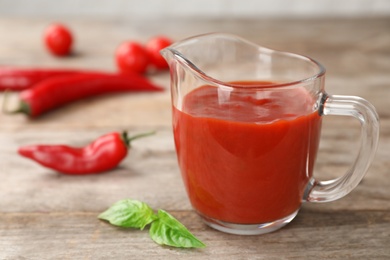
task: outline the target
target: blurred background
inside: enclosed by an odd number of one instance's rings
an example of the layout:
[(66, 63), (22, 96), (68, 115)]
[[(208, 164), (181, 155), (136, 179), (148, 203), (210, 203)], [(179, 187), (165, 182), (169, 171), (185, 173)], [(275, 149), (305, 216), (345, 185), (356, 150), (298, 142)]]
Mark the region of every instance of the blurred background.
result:
[[(390, 39), (390, 0), (195, 0), (73, 0), (0, 0), (0, 64), (29, 65), (39, 61), (41, 66), (53, 66), (86, 67), (112, 70), (116, 69), (112, 58), (115, 48), (124, 40), (133, 39), (143, 42), (156, 35), (164, 34), (178, 40), (191, 36), (216, 31), (236, 34), (267, 47), (303, 54), (322, 61), (332, 75), (338, 74), (359, 75), (362, 69), (375, 72), (383, 65), (388, 63), (386, 53)], [(76, 38), (75, 53), (80, 54), (70, 59), (56, 59), (46, 56), (41, 39), (42, 33), (51, 22), (61, 22), (67, 24), (72, 30)], [(373, 56), (377, 56), (379, 61), (374, 64)]]
[(379, 16), (386, 16), (390, 15), (390, 0), (384, 0), (276, 0), (198, 0), (194, 1), (172, 0), (67, 0), (60, 1), (45, 0), (0, 0), (0, 15), (5, 16), (70, 16), (97, 16), (101, 17), (134, 18), (151, 19), (169, 17), (209, 17), (220, 18), (226, 16), (240, 18), (289, 17), (341, 17), (362, 16), (366, 17)]

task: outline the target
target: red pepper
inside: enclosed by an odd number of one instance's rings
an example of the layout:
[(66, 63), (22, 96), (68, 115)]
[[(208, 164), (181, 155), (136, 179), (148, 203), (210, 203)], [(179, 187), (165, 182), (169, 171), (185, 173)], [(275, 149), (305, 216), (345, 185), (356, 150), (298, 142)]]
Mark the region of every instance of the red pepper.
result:
[(81, 72), (80, 71), (69, 69), (46, 69), (42, 68), (34, 69), (25, 69), (8, 67), (0, 68), (0, 91), (8, 90), (13, 91), (20, 91), (31, 87), (35, 84), (45, 79), (52, 77), (64, 75), (68, 75), (73, 74)]
[(153, 134), (153, 132), (141, 134), (130, 137), (128, 137), (126, 132), (121, 133), (113, 132), (100, 137), (88, 145), (81, 148), (64, 145), (33, 145), (20, 147), (17, 152), (23, 156), (31, 159), (46, 167), (53, 169), (61, 173), (73, 175), (82, 175), (100, 173), (110, 170), (116, 167), (126, 156), (130, 147), (130, 142), (138, 138)]
[(30, 116), (35, 117), (50, 110), (72, 102), (78, 100), (85, 98), (102, 94), (129, 91), (159, 91), (163, 89), (159, 86), (155, 85), (146, 78), (137, 74), (115, 74), (92, 72), (88, 73), (84, 72), (66, 76), (60, 76), (47, 79), (37, 83), (34, 87), (23, 91), (19, 93), (20, 102), (18, 110), (7, 112), (12, 113), (22, 112)]

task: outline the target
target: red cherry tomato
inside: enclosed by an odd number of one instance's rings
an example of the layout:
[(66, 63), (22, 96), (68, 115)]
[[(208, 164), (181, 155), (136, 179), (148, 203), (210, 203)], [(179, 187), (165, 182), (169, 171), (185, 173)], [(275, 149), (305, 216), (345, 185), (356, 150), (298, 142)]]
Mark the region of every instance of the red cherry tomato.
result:
[(52, 24), (52, 25), (48, 27), (45, 31), (44, 35), (44, 39), (46, 46), (51, 53), (57, 56), (64, 56), (69, 54), (71, 50), (73, 39), (72, 35), (69, 29), (63, 25), (61, 24)]
[(128, 72), (144, 73), (149, 65), (149, 58), (146, 51), (142, 45), (136, 42), (132, 41), (128, 41), (122, 43), (117, 49), (115, 53), (115, 57), (116, 63), (120, 71), (125, 73)]
[(158, 69), (164, 69), (168, 68), (168, 65), (165, 59), (161, 56), (160, 52), (163, 48), (167, 47), (172, 44), (172, 42), (169, 38), (162, 36), (156, 36), (148, 41), (146, 44), (145, 48), (148, 53), (150, 60), (151, 64)]

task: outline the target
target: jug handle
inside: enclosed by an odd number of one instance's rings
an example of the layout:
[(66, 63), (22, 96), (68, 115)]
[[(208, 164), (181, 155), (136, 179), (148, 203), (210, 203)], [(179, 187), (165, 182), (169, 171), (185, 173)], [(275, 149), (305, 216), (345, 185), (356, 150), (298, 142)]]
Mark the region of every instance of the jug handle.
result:
[(304, 197), (304, 201), (313, 202), (327, 202), (336, 200), (343, 197), (352, 191), (360, 182), (366, 173), (374, 157), (377, 147), (379, 136), (379, 118), (372, 104), (362, 98), (354, 96), (332, 95), (324, 95), (321, 100), (319, 111), (320, 115), (351, 116), (358, 120), (361, 126), (360, 147), (356, 159), (344, 175), (336, 179), (324, 181), (318, 181), (313, 178), (308, 186), (307, 191)]

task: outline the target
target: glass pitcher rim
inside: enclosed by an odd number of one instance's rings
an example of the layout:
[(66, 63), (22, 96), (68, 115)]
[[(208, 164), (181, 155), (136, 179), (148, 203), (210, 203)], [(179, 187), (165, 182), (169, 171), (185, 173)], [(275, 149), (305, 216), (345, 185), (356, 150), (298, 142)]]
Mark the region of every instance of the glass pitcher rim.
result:
[[(262, 88), (271, 88), (290, 87), (303, 84), (314, 81), (319, 78), (323, 77), (326, 72), (325, 68), (321, 63), (314, 59), (307, 56), (291, 52), (273, 49), (259, 45), (240, 36), (232, 34), (226, 33), (212, 32), (214, 33), (208, 33), (192, 36), (176, 42), (162, 50), (162, 52), (169, 50), (175, 58), (177, 60), (179, 60), (192, 70), (198, 76), (207, 82), (211, 82), (220, 86), (224, 86), (232, 88), (239, 88), (252, 89), (261, 87)], [(252, 85), (243, 84), (227, 82), (219, 80), (206, 74), (203, 70), (199, 69), (192, 61), (185, 57), (186, 56), (176, 49), (177, 47), (197, 38), (210, 37), (216, 37), (214, 36), (227, 37), (234, 38), (253, 46), (259, 49), (265, 53), (277, 53), (288, 56), (303, 60), (315, 65), (318, 71), (311, 76), (299, 80), (284, 82), (270, 82), (270, 84)]]

